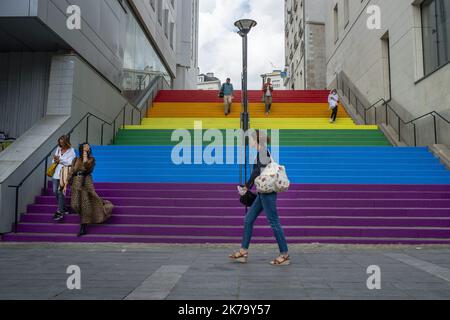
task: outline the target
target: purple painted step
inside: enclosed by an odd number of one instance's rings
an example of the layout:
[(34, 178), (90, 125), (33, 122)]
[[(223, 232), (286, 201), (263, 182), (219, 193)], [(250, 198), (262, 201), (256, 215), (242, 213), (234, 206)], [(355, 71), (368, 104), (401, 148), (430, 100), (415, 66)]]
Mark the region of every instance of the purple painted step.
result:
[[(74, 237), (78, 230), (79, 216), (67, 215), (62, 223), (54, 223), (50, 220), (56, 207), (54, 197), (49, 190), (35, 199), (36, 203), (29, 206), (19, 225), (19, 233), (2, 236), (4, 241), (97, 242), (188, 243), (239, 243), (242, 236), (244, 209), (239, 203), (235, 184), (135, 184), (101, 183), (96, 185), (97, 191), (101, 197), (111, 200), (115, 205), (112, 218), (104, 225), (90, 227), (88, 236), (81, 239)], [(290, 191), (279, 195), (278, 207), (281, 220), (290, 243), (304, 243), (319, 242), (324, 243), (397, 244), (450, 243), (450, 186), (412, 185), (408, 186), (378, 185), (293, 185)], [(263, 214), (256, 223), (254, 243), (274, 243), (273, 234)]]
[[(398, 191), (394, 193), (390, 192), (374, 191), (321, 191), (323, 190), (313, 191), (291, 190), (290, 191), (279, 195), (278, 199), (312, 199), (316, 198), (323, 199), (417, 199), (444, 200), (450, 200), (450, 192), (441, 192), (437, 191), (433, 192), (417, 191)], [(200, 199), (215, 198), (227, 198), (231, 199), (236, 198), (236, 190), (150, 190), (131, 190), (109, 189), (97, 189), (96, 192), (102, 197), (108, 198), (113, 197), (146, 198), (175, 198), (179, 197)], [(54, 196), (53, 191), (47, 191), (46, 196)]]
[[(10, 234), (3, 236), (3, 241), (18, 242), (49, 242), (72, 243), (140, 243), (195, 244), (236, 244), (240, 242), (241, 237), (197, 237), (191, 236), (187, 237), (155, 236), (134, 236), (112, 235), (89, 235), (79, 238), (74, 235), (46, 234), (19, 233), (17, 234)], [(334, 244), (407, 244), (411, 245), (426, 244), (450, 244), (450, 239), (432, 239), (398, 238), (372, 238), (334, 237), (288, 237), (288, 243), (307, 244), (313, 243)], [(252, 237), (253, 243), (264, 244), (274, 244), (273, 237)]]
[[(380, 227), (346, 227), (288, 226), (284, 225), (284, 231), (287, 237), (319, 237), (330, 236), (337, 237), (341, 236), (360, 237), (388, 237), (395, 238), (399, 237), (408, 238), (450, 238), (450, 228), (402, 228)], [(208, 226), (194, 225), (190, 226), (152, 225), (147, 226), (133, 225), (105, 225), (90, 226), (91, 233), (98, 234), (145, 235), (174, 236), (206, 236), (210, 237), (219, 236), (228, 236), (237, 237), (242, 235), (242, 227)], [(37, 233), (76, 234), (79, 229), (79, 224), (59, 224), (47, 223), (43, 224), (31, 223), (21, 223), (18, 228), (18, 232), (23, 233)], [(270, 237), (273, 233), (269, 226), (255, 226), (254, 233), (255, 237)]]
[[(293, 184), (290, 188), (291, 191), (300, 190), (317, 190), (340, 191), (384, 191), (388, 192), (399, 191), (413, 191), (426, 192), (437, 191), (450, 192), (450, 185), (382, 185), (336, 184)], [(236, 184), (206, 184), (184, 183), (95, 183), (96, 189), (107, 189), (130, 190), (208, 190), (227, 190), (236, 191)], [(50, 181), (48, 184), (48, 189), (52, 188)]]
[[(344, 207), (395, 207), (399, 208), (411, 206), (411, 207), (434, 208), (450, 208), (450, 200), (424, 200), (406, 199), (408, 200), (390, 199), (337, 199), (281, 199), (277, 200), (280, 207), (288, 207), (292, 206), (301, 207), (331, 207), (335, 208)], [(146, 198), (108, 197), (104, 199), (111, 201), (114, 205), (125, 206), (133, 205), (136, 206), (162, 206), (169, 203), (174, 206), (223, 207), (227, 207), (239, 205), (237, 197), (231, 198), (216, 198), (200, 199), (184, 198), (180, 197), (176, 198)], [(36, 204), (55, 204), (55, 198), (51, 196), (40, 196), (36, 198)], [(70, 205), (70, 198), (66, 198), (66, 204)]]
[[(361, 216), (371, 217), (375, 216), (398, 217), (450, 217), (450, 208), (356, 208), (330, 208), (317, 207), (311, 208), (289, 207), (284, 207), (278, 206), (281, 215), (288, 216)], [(160, 214), (175, 215), (202, 215), (215, 217), (218, 216), (231, 215), (242, 219), (245, 214), (244, 208), (239, 205), (232, 207), (223, 208), (209, 207), (177, 207), (169, 206), (150, 206), (146, 207), (130, 206), (116, 206), (113, 211), (113, 215), (117, 214), (126, 215), (156, 215)], [(34, 204), (28, 206), (27, 213), (54, 213), (55, 209), (55, 205), (42, 205)]]
[[(282, 225), (301, 226), (357, 226), (362, 227), (366, 226), (397, 227), (415, 227), (419, 225), (422, 227), (446, 227), (450, 228), (450, 218), (406, 218), (376, 217), (371, 218), (363, 217), (333, 217), (285, 216), (281, 215), (280, 218)], [(217, 217), (199, 216), (174, 216), (162, 215), (156, 216), (143, 215), (139, 216), (131, 215), (114, 215), (106, 224), (157, 225), (182, 225), (221, 226), (242, 226), (242, 218), (237, 216), (221, 216)], [(21, 223), (49, 223), (52, 219), (52, 214), (31, 214), (29, 213), (22, 218)], [(64, 223), (73, 224), (80, 224), (79, 216), (75, 215), (65, 216)], [(265, 226), (267, 222), (265, 217), (261, 216), (256, 222), (256, 225)]]

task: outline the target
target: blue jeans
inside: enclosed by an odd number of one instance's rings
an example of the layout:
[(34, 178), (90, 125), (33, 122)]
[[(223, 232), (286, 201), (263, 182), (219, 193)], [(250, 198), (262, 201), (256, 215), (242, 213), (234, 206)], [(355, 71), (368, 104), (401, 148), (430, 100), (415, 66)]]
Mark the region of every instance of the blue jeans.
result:
[(262, 211), (264, 210), (268, 221), (273, 231), (279, 247), (281, 254), (285, 254), (288, 253), (288, 248), (284, 233), (280, 223), (276, 207), (277, 195), (275, 192), (270, 194), (258, 194), (257, 198), (247, 213), (245, 218), (244, 233), (242, 245), (242, 249), (248, 250), (249, 248), (255, 222)]
[(56, 197), (57, 202), (58, 206), (58, 211), (59, 213), (63, 213), (66, 211), (65, 204), (65, 197), (63, 193), (60, 189), (59, 187), (60, 185), (60, 180), (58, 179), (54, 179), (52, 180), (53, 184), (53, 191)]

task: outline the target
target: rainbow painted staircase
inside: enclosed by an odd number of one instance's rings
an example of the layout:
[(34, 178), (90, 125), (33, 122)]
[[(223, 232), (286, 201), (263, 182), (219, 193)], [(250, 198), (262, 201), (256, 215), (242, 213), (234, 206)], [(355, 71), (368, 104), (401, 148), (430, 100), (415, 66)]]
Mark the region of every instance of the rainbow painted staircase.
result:
[[(265, 117), (260, 91), (250, 91), (251, 127), (262, 129), (280, 129), (280, 162), (286, 166), (293, 186), (290, 191), (279, 196), (279, 213), (289, 243), (415, 244), (450, 243), (450, 174), (426, 148), (393, 148), (376, 126), (356, 126), (342, 107), (336, 124), (328, 124), (327, 91), (294, 91), (276, 92), (271, 117)], [(202, 129), (235, 129), (239, 127), (240, 93), (236, 95), (233, 111), (227, 118), (223, 114), (223, 108), (216, 92), (194, 91), (161, 91), (142, 125), (126, 127), (118, 133), (115, 146), (94, 147), (97, 165), (94, 177), (98, 194), (116, 204), (112, 219), (105, 225), (89, 227), (90, 234), (80, 239), (76, 237), (79, 219), (76, 215), (68, 215), (63, 223), (53, 223), (51, 219), (55, 208), (55, 201), (50, 189), (43, 192), (22, 217), (17, 234), (3, 235), (3, 241), (188, 243), (240, 243), (244, 211), (238, 200), (236, 186), (239, 181), (239, 165), (174, 165), (171, 159), (172, 148), (179, 141), (171, 141), (173, 129), (186, 128), (194, 137), (194, 121), (202, 121)], [(274, 243), (272, 232), (262, 215), (258, 221), (253, 240), (257, 243)], [(234, 148), (224, 145), (223, 154), (229, 152)], [(204, 147), (199, 146), (191, 153), (202, 152)]]

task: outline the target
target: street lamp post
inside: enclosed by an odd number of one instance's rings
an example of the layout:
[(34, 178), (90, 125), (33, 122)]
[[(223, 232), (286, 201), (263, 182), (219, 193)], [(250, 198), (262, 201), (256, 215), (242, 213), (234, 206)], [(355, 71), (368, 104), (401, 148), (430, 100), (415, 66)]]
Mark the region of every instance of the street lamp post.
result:
[[(241, 115), (241, 128), (245, 134), (249, 129), (248, 97), (247, 81), (248, 71), (248, 67), (247, 63), (248, 57), (247, 51), (248, 47), (248, 38), (247, 36), (251, 29), (257, 25), (256, 21), (249, 19), (243, 19), (235, 22), (235, 25), (239, 30), (238, 34), (242, 37), (243, 43), (243, 61), (242, 84), (242, 105), (243, 109)], [(247, 171), (248, 157), (247, 153), (248, 147), (248, 140), (249, 139), (245, 138), (245, 163), (244, 167), (245, 173), (245, 180), (247, 177)], [(241, 185), (243, 181), (242, 174), (242, 164), (240, 167), (240, 176)]]
[(248, 66), (247, 62), (248, 58), (248, 38), (247, 36), (251, 29), (257, 25), (256, 21), (248, 19), (241, 19), (243, 20), (236, 21), (235, 25), (239, 30), (238, 34), (242, 37), (243, 41), (243, 62), (242, 85), (242, 101), (243, 111), (241, 115), (241, 127), (245, 133), (249, 128), (248, 98), (247, 80), (248, 72)]

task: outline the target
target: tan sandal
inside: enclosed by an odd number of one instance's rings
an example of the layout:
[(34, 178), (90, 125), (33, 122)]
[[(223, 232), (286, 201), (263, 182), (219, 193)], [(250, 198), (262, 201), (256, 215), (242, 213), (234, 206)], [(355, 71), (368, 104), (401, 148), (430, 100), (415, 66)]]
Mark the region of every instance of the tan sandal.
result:
[(270, 262), (272, 264), (270, 265), (279, 266), (285, 266), (290, 265), (291, 261), (290, 260), (290, 256), (288, 255), (286, 256), (280, 256), (276, 259)]
[(239, 252), (234, 253), (230, 255), (229, 254), (229, 258), (237, 262), (242, 263), (247, 263), (248, 259), (248, 252), (239, 251)]

